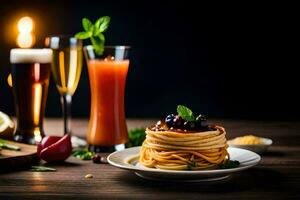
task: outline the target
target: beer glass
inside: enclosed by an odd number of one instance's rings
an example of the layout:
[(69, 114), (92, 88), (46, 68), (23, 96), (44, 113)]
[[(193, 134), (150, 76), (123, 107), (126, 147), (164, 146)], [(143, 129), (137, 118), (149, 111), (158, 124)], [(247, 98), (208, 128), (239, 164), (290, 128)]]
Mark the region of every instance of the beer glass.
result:
[(70, 124), (71, 114), (71, 107), (72, 97), (77, 87), (80, 78), (82, 67), (82, 40), (73, 37), (63, 36), (53, 36), (46, 38), (45, 45), (53, 50), (53, 56), (51, 68), (52, 73), (54, 81), (59, 92), (61, 96), (61, 100), (64, 122), (64, 134), (71, 134), (71, 128)]
[(43, 122), (44, 115), (48, 91), (52, 53), (51, 49), (12, 49), (10, 52), (10, 56), (14, 101), (17, 119), (17, 126), (14, 138), (15, 141), (31, 144), (34, 144), (41, 141), (42, 137), (44, 137)]
[(124, 148), (128, 138), (127, 128), (125, 118), (124, 97), (127, 72), (128, 72), (129, 62), (128, 56), (129, 50), (129, 46), (105, 46), (103, 55), (98, 55), (92, 46), (86, 46), (84, 49), (85, 56), (86, 58), (90, 84), (91, 96), (91, 104), (89, 126), (87, 140), (88, 138), (89, 150), (97, 152), (106, 152), (120, 150)]

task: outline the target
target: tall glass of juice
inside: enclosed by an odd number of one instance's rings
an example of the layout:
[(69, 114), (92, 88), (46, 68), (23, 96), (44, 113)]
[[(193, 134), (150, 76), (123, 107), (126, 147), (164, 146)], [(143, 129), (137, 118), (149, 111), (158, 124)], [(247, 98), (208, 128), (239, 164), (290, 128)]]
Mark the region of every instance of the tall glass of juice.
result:
[(128, 136), (126, 122), (125, 118), (124, 97), (127, 72), (128, 72), (129, 62), (128, 56), (129, 50), (129, 46), (106, 46), (103, 53), (100, 56), (91, 45), (84, 48), (84, 53), (86, 58), (89, 77), (91, 96), (90, 118), (87, 139), (88, 139), (89, 149), (96, 152), (109, 152), (125, 148), (125, 143), (127, 142)]

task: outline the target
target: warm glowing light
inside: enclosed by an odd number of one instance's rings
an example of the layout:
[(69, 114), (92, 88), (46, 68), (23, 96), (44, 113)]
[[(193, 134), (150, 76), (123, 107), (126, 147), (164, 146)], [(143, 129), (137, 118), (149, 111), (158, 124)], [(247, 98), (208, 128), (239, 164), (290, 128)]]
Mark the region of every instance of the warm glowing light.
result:
[(70, 61), (69, 76), (67, 88), (70, 90), (72, 90), (73, 85), (74, 87), (76, 76), (77, 60), (77, 54), (78, 56), (77, 49), (71, 49), (70, 52)]
[(27, 32), (27, 34), (31, 32), (33, 29), (34, 24), (32, 19), (30, 17), (26, 16), (27, 17), (22, 17), (18, 22), (18, 29), (21, 34), (26, 34)]
[(12, 87), (12, 75), (10, 73), (7, 78), (7, 82), (10, 87)]
[(33, 109), (35, 110), (33, 110), (34, 116), (34, 124), (38, 126), (39, 125), (40, 117), (41, 104), (42, 94), (42, 85), (40, 83), (36, 83), (35, 85), (34, 83), (33, 89), (34, 91), (33, 96), (34, 94), (33, 100), (34, 105)]
[(61, 51), (59, 53), (59, 62), (60, 74), (62, 86), (63, 87), (65, 88), (66, 86), (65, 74), (64, 61), (64, 53), (65, 52)]
[(40, 64), (39, 63), (35, 63), (34, 66), (34, 75), (35, 81), (38, 81), (40, 78)]
[(27, 48), (32, 47), (35, 41), (35, 38), (33, 33), (32, 33), (34, 25), (34, 23), (32, 19), (30, 17), (26, 16), (27, 17), (23, 17), (18, 21), (18, 25), (17, 25), (19, 33), (16, 40), (18, 46), (22, 48)]
[(28, 33), (30, 34), (19, 34), (17, 38), (17, 43), (19, 47), (24, 48), (28, 48), (32, 46), (34, 42), (34, 38), (32, 34)]
[(40, 130), (38, 129), (40, 128), (36, 128), (34, 131), (34, 137), (36, 142), (41, 142), (42, 139)]

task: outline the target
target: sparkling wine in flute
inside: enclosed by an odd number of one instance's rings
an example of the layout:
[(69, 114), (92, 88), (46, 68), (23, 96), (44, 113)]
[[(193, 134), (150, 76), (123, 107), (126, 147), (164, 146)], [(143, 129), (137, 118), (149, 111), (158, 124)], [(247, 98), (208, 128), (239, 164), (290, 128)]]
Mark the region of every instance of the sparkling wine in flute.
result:
[(72, 48), (66, 47), (68, 48), (53, 49), (53, 62), (51, 68), (54, 80), (59, 92), (61, 95), (68, 94), (73, 95), (77, 87), (79, 81), (82, 68), (82, 49), (80, 48)]
[(61, 101), (64, 123), (64, 134), (72, 134), (71, 127), (71, 110), (72, 96), (77, 88), (81, 73), (82, 67), (82, 40), (73, 37), (65, 36), (52, 36), (46, 38), (45, 42), (46, 46), (51, 48), (53, 50), (53, 54), (51, 68), (52, 74), (56, 85), (61, 97)]
[(32, 144), (39, 142), (44, 135), (43, 124), (44, 113), (48, 91), (52, 53), (51, 49), (12, 49), (10, 53), (10, 57), (13, 89), (14, 101), (17, 119), (17, 128), (14, 137), (16, 141)]

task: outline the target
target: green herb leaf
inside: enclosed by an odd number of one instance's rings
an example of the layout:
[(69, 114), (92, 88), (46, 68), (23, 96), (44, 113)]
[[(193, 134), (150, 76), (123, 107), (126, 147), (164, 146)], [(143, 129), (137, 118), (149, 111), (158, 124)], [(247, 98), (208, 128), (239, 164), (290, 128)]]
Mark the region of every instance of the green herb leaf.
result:
[(102, 32), (106, 31), (110, 23), (110, 17), (108, 16), (104, 16), (102, 17), (101, 17), (96, 21), (94, 27), (95, 25), (95, 29), (97, 29), (101, 32)]
[(106, 31), (110, 23), (110, 17), (108, 16), (104, 16), (102, 17), (101, 17), (96, 21), (94, 25), (92, 23), (89, 19), (85, 18), (82, 19), (82, 25), (84, 29), (85, 30), (76, 34), (75, 33), (75, 37), (79, 39), (86, 39), (90, 38), (90, 40), (94, 48), (96, 54), (98, 55), (102, 55), (104, 51), (104, 47), (105, 39), (104, 34), (103, 36), (102, 32)]
[(133, 129), (128, 132), (128, 137), (129, 141), (126, 145), (126, 147), (141, 146), (144, 141), (146, 137), (145, 128), (135, 128), (137, 129)]
[(21, 149), (19, 146), (13, 145), (6, 142), (8, 141), (1, 139), (0, 140), (0, 148), (11, 150), (18, 151), (22, 150)]
[(91, 160), (92, 158), (95, 154), (96, 153), (85, 150), (76, 150), (72, 152), (72, 156), (77, 157), (75, 158), (79, 158), (83, 160)]
[(85, 31), (88, 32), (92, 32), (93, 25), (91, 21), (89, 19), (85, 18), (83, 18), (82, 21), (82, 25)]
[(81, 159), (84, 160), (91, 160), (95, 154), (93, 153), (95, 152), (87, 152), (86, 154), (82, 155)]
[(224, 163), (220, 165), (221, 170), (222, 169), (226, 169), (235, 168), (239, 166), (240, 164), (240, 162), (236, 160), (229, 160)]
[(100, 30), (98, 28), (94, 28), (93, 30), (93, 34), (91, 35), (96, 36), (97, 36), (101, 34)]
[(178, 105), (177, 107), (177, 111), (178, 115), (182, 117), (184, 120), (189, 121), (195, 121), (195, 117), (192, 111), (193, 110), (191, 110), (188, 108), (182, 105)]
[(104, 51), (104, 42), (105, 42), (102, 37), (103, 36), (102, 34), (99, 36), (95, 36), (91, 37), (91, 42), (93, 46), (95, 51), (98, 55), (102, 55)]
[(92, 36), (92, 32), (77, 32), (79, 33), (75, 34), (75, 37), (79, 39), (86, 39), (91, 37)]
[(57, 171), (55, 170), (57, 169), (48, 167), (40, 166), (32, 166), (31, 169), (31, 171), (40, 172), (52, 172)]
[[(104, 45), (105, 41), (105, 38), (103, 34), (101, 33), (100, 32), (97, 36), (99, 40), (102, 41), (103, 45)], [(101, 43), (101, 42), (100, 42), (100, 43)]]

